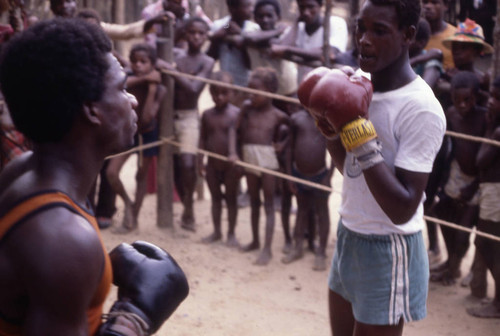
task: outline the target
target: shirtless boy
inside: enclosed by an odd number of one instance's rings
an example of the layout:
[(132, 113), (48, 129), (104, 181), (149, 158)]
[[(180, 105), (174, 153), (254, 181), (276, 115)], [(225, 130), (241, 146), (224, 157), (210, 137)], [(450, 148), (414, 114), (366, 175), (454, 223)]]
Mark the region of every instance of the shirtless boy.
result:
[[(175, 83), (174, 107), (175, 111), (174, 129), (176, 140), (182, 144), (174, 156), (174, 173), (175, 185), (181, 199), (184, 208), (181, 220), (181, 227), (186, 230), (195, 231), (195, 220), (193, 210), (193, 194), (195, 189), (197, 176), (196, 165), (196, 149), (199, 144), (199, 137), (200, 127), (199, 122), (198, 99), (206, 83), (200, 81), (174, 75)], [(212, 71), (214, 64), (214, 60), (203, 52), (202, 48), (207, 39), (209, 28), (206, 22), (202, 18), (194, 17), (185, 24), (185, 34), (188, 44), (187, 52), (176, 57), (176, 67), (168, 66), (169, 70), (175, 70), (182, 73), (208, 78)]]
[[(237, 222), (237, 197), (240, 175), (240, 170), (231, 163), (209, 157), (205, 168), (203, 164), (204, 154), (198, 154), (198, 167), (201, 176), (205, 176), (211, 194), (212, 206), (211, 210), (214, 232), (203, 240), (202, 242), (211, 243), (222, 239), (221, 222), (222, 202), (223, 198), (227, 204), (228, 220), (229, 224), (227, 236), (227, 245), (231, 247), (239, 247), (235, 234), (235, 229)], [(236, 125), (240, 109), (230, 103), (233, 90), (221, 86), (211, 85), (210, 92), (215, 106), (204, 112), (201, 119), (200, 140), (199, 148), (221, 155), (226, 156), (231, 160), (237, 159), (236, 135)], [(210, 79), (232, 84), (232, 76), (226, 72), (217, 72), (212, 75)], [(224, 185), (224, 192), (220, 189)]]
[(371, 74), (371, 84), (358, 75), (352, 76), (350, 71), (331, 70), (324, 68), (315, 70), (299, 87), (299, 98), (315, 119), (320, 130), (329, 140), (327, 146), (336, 167), (343, 176), (342, 197), (336, 244), (328, 281), (329, 289), (330, 324), (334, 336), (371, 335), (402, 336), (405, 322), (420, 320), (426, 316), (426, 304), (429, 274), (427, 253), (422, 231), (425, 225), (423, 214), (424, 189), (437, 152), (441, 144), (446, 127), (444, 113), (431, 88), (410, 67), (408, 49), (414, 37), (421, 10), (419, 0), (368, 0), (363, 4), (356, 22), (355, 40), (359, 50), (360, 69)]
[[(471, 228), (477, 223), (479, 195), (478, 190), (478, 170), (475, 163), (475, 158), (480, 146), (478, 142), (452, 137), (452, 153), (448, 179), (439, 198), (439, 202), (435, 205), (434, 212), (438, 218)], [(451, 92), (453, 104), (446, 112), (449, 130), (473, 136), (483, 136), (486, 126), (486, 109), (477, 105), (477, 99), (479, 88), (479, 80), (473, 72), (458, 72), (451, 81), (452, 88)], [(469, 233), (444, 226), (441, 229), (447, 250), (448, 257), (447, 261), (431, 271), (431, 281), (440, 281), (445, 285), (450, 285), (454, 283), (456, 278), (460, 276), (460, 268), (461, 262), (469, 246)]]
[[(482, 143), (476, 159), (476, 163), (479, 169), (479, 186), (480, 190), (478, 230), (500, 237), (500, 208), (498, 207), (500, 196), (500, 149), (498, 146)], [(484, 261), (491, 273), (495, 284), (495, 294), (492, 302), (485, 305), (468, 308), (467, 312), (474, 316), (484, 318), (500, 318), (500, 243), (487, 238), (477, 236), (475, 242), (476, 249), (482, 256)], [(487, 113), (488, 125), (484, 137), (494, 140), (500, 141), (500, 77), (497, 77), (493, 83), (488, 102), (488, 115)]]
[[(291, 137), (290, 141), (291, 149), (291, 156), (287, 166), (287, 173), (291, 173), (293, 176), (324, 185), (329, 187), (334, 170), (333, 163), (329, 169), (326, 164), (326, 140), (321, 134), (315, 125), (314, 119), (305, 111), (301, 110), (291, 115)], [(313, 270), (321, 271), (326, 269), (326, 250), (329, 234), (330, 224), (328, 204), (329, 192), (298, 183), (290, 183), (290, 187), (297, 198), (298, 209), (294, 231), (294, 247), (282, 260), (284, 264), (300, 259), (303, 255), (303, 247), (304, 235), (309, 219), (309, 214), (312, 210), (317, 217), (320, 244), (316, 250)]]
[[(289, 123), (289, 116), (272, 105), (272, 99), (261, 95), (252, 94), (249, 101), (245, 103), (240, 113), (237, 129), (242, 152), (242, 157), (245, 162), (269, 169), (278, 170), (279, 166), (273, 142), (277, 137), (280, 125)], [(261, 207), (260, 192), (262, 188), (264, 196), (264, 205), (266, 218), (265, 239), (264, 246), (256, 262), (257, 265), (266, 265), (272, 257), (271, 248), (275, 224), (274, 207), (274, 199), (276, 180), (274, 176), (256, 171), (247, 170), (246, 175), (247, 185), (250, 196), (251, 210), (252, 242), (243, 248), (244, 251), (252, 251), (260, 248), (259, 229), (260, 205)], [(275, 71), (270, 68), (257, 68), (250, 73), (249, 88), (275, 93), (278, 88), (278, 80)]]
[[(161, 101), (166, 91), (164, 87), (160, 85), (160, 73), (155, 69), (156, 57), (156, 52), (154, 48), (144, 42), (133, 46), (130, 52), (130, 61), (132, 72), (127, 78), (127, 91), (136, 96), (138, 103), (137, 111), (138, 117), (138, 132), (135, 136), (135, 145), (147, 144), (158, 140), (158, 129), (157, 116)], [(122, 199), (124, 203), (124, 214), (122, 226), (114, 232), (119, 233), (126, 233), (137, 228), (139, 212), (147, 190), (147, 175), (152, 158), (158, 155), (158, 147), (153, 147), (139, 152), (138, 166), (136, 174), (136, 189), (134, 202), (129, 196), (120, 178), (120, 172), (124, 164), (132, 154), (124, 155), (112, 158), (109, 163), (106, 172), (108, 180), (113, 189)]]

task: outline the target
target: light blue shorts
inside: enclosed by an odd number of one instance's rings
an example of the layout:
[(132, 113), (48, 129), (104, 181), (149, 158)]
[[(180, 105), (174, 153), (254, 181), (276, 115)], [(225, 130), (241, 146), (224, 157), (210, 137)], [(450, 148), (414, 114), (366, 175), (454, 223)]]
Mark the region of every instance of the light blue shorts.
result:
[(359, 322), (372, 325), (397, 325), (402, 317), (407, 322), (423, 319), (426, 315), (426, 302), (428, 291), (429, 269), (425, 244), (421, 232), (408, 235), (393, 234), (389, 235), (366, 235), (350, 231), (339, 221), (337, 233), (337, 241), (329, 276), (329, 288), (351, 303), (354, 317)]

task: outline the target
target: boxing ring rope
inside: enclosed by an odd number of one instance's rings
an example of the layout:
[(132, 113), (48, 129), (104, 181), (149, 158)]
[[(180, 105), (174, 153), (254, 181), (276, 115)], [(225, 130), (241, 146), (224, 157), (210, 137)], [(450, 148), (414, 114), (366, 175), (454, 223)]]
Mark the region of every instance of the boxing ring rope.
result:
[[(273, 170), (254, 165), (237, 159), (234, 164), (250, 169), (271, 175), (294, 182), (303, 184), (314, 188), (333, 193), (340, 194), (340, 192), (335, 190), (331, 187), (299, 178)], [(424, 219), (430, 221), (462, 231), (472, 233), (485, 238), (500, 242), (500, 237), (473, 229), (468, 228), (436, 218), (424, 215)], [(167, 144), (179, 147), (181, 144), (171, 138), (164, 138), (146, 145), (138, 146), (124, 152), (109, 156), (106, 159), (130, 154), (161, 145)], [(192, 146), (190, 147), (198, 153), (220, 160), (228, 162), (231, 162), (228, 157)]]
[[(301, 105), (300, 101), (296, 98), (286, 96), (253, 89), (240, 86), (210, 79), (202, 77), (192, 75), (184, 73), (165, 69), (161, 69), (160, 71), (165, 74), (175, 76), (188, 78), (189, 79), (201, 81), (211, 85), (215, 85), (244, 92), (265, 96), (269, 98), (276, 99), (296, 104)], [(469, 135), (446, 130), (445, 134), (450, 136), (468, 140), (477, 142), (481, 142), (500, 147), (500, 141), (474, 136)]]

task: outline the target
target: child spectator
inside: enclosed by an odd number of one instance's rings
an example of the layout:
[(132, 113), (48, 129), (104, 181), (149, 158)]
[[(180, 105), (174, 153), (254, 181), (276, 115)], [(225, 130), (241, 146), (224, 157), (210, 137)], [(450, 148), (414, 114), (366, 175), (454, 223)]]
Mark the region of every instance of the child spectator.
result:
[[(326, 164), (326, 140), (321, 134), (315, 125), (314, 120), (309, 113), (302, 110), (291, 115), (291, 136), (290, 140), (291, 148), (291, 153), (287, 168), (287, 173), (299, 178), (324, 185), (329, 187), (334, 170), (333, 162), (329, 169)], [(298, 209), (294, 231), (294, 248), (282, 259), (283, 263), (289, 263), (299, 259), (303, 256), (303, 247), (304, 235), (309, 219), (309, 214), (312, 210), (317, 217), (319, 240), (320, 244), (315, 253), (313, 270), (321, 271), (326, 269), (326, 247), (328, 242), (330, 223), (328, 204), (329, 192), (298, 183), (290, 183), (290, 187), (297, 198)]]
[(466, 19), (466, 21), (459, 23), (458, 29), (456, 30), (455, 34), (443, 40), (443, 44), (446, 48), (451, 50), (455, 67), (446, 72), (449, 79), (459, 71), (470, 71), (475, 73), (479, 80), (480, 86), (480, 95), (478, 98), (478, 104), (485, 107), (488, 98), (489, 86), (489, 75), (481, 71), (476, 67), (475, 62), (478, 57), (484, 54), (491, 54), (493, 50), (492, 46), (485, 42), (482, 28), (472, 20)]
[[(297, 72), (296, 64), (292, 62), (271, 57), (269, 51), (272, 41), (277, 39), (282, 36), (287, 27), (283, 24), (278, 22), (281, 17), (281, 8), (278, 0), (260, 0), (255, 4), (254, 11), (254, 19), (261, 29), (257, 31), (244, 34), (244, 39), (250, 59), (251, 68), (254, 69), (258, 67), (270, 67), (276, 70), (279, 81), (278, 94), (289, 96), (293, 96), (296, 92), (297, 88), (297, 84), (296, 80)], [(274, 101), (275, 105), (285, 112), (284, 104), (281, 104), (282, 101)]]
[[(229, 72), (232, 76), (235, 84), (241, 86), (247, 86), (250, 69), (250, 61), (246, 50), (243, 46), (240, 37), (245, 33), (258, 30), (259, 26), (250, 20), (252, 15), (253, 5), (253, 0), (226, 0), (227, 7), (230, 15), (215, 21), (211, 27), (210, 44), (207, 54), (219, 61), (221, 70)], [(236, 91), (234, 97), (233, 104), (241, 108), (242, 103), (246, 96), (242, 91)]]
[[(197, 172), (196, 166), (197, 156), (196, 148), (199, 144), (200, 127), (199, 123), (198, 100), (202, 91), (205, 86), (205, 82), (174, 75), (175, 85), (174, 105), (175, 113), (174, 129), (176, 140), (182, 144), (174, 156), (174, 172), (175, 184), (183, 205), (183, 213), (181, 219), (181, 228), (191, 231), (195, 231), (195, 220), (193, 210), (193, 194), (196, 186)], [(185, 32), (188, 45), (187, 53), (179, 54), (175, 59), (176, 67), (167, 64), (168, 69), (179, 72), (206, 78), (210, 77), (214, 64), (214, 60), (203, 52), (202, 48), (207, 39), (207, 35), (209, 28), (206, 22), (202, 18), (195, 17), (186, 21)]]
[[(500, 195), (500, 147), (484, 143), (480, 147), (476, 160), (479, 171), (479, 186), (480, 190), (479, 207), (479, 220), (477, 230), (490, 234), (500, 237), (500, 209), (499, 205)], [(500, 243), (484, 237), (477, 236), (475, 241), (476, 251), (480, 254), (491, 273), (494, 280), (495, 289), (493, 301), (485, 305), (468, 308), (467, 312), (474, 316), (484, 318), (500, 318)], [(488, 102), (487, 127), (483, 137), (500, 142), (500, 77), (497, 77), (493, 83)]]
[[(203, 164), (204, 154), (198, 154), (198, 167), (201, 176), (205, 176), (211, 195), (212, 205), (211, 209), (214, 232), (203, 240), (202, 242), (211, 243), (222, 239), (221, 222), (222, 202), (223, 198), (227, 204), (228, 220), (229, 224), (227, 236), (227, 245), (231, 247), (239, 247), (235, 234), (235, 229), (237, 222), (237, 198), (240, 175), (240, 170), (231, 163), (209, 157), (205, 168)], [(200, 138), (199, 148), (221, 155), (226, 156), (231, 160), (237, 159), (236, 134), (236, 124), (240, 110), (230, 103), (233, 90), (220, 86), (210, 85), (210, 93), (215, 105), (213, 108), (204, 111), (201, 119)], [(230, 84), (233, 83), (231, 75), (225, 71), (212, 74), (211, 79)], [(224, 185), (224, 192), (220, 189)]]
[[(149, 19), (166, 12), (169, 12), (171, 16), (175, 21), (174, 28), (174, 45), (175, 47), (174, 52), (187, 49), (187, 42), (184, 33), (184, 25), (190, 17), (189, 5), (188, 0), (157, 0), (144, 7), (141, 14), (143, 19)], [(156, 47), (157, 34), (162, 31), (162, 26), (158, 24), (154, 27), (156, 31), (148, 33), (145, 37), (146, 42)], [(197, 4), (195, 10), (194, 16), (201, 17), (209, 26), (213, 22), (208, 18), (199, 4)]]
[[(164, 87), (160, 85), (160, 74), (155, 70), (156, 58), (156, 50), (146, 43), (141, 43), (133, 45), (129, 56), (132, 72), (127, 79), (127, 91), (132, 94), (137, 98), (138, 104), (136, 111), (138, 116), (138, 130), (135, 136), (135, 145), (141, 145), (150, 143), (158, 140), (158, 130), (157, 115), (161, 101), (166, 91)], [(112, 158), (109, 163), (107, 170), (107, 174), (108, 180), (115, 192), (122, 198), (125, 208), (122, 226), (116, 230), (116, 233), (126, 233), (137, 228), (138, 224), (137, 220), (142, 203), (147, 190), (147, 173), (153, 157), (158, 155), (158, 147), (152, 147), (139, 152), (138, 167), (136, 175), (136, 189), (134, 201), (129, 197), (121, 180), (119, 175), (123, 166), (131, 154), (124, 155)]]
[(431, 36), (426, 46), (425, 50), (438, 49), (443, 52), (443, 64), (445, 71), (454, 67), (454, 65), (451, 50), (444, 48), (442, 44), (443, 40), (455, 34), (456, 28), (453, 24), (447, 23), (444, 19), (445, 14), (448, 9), (449, 0), (422, 0), (423, 11), (423, 15), (430, 25), (431, 31)]
[(425, 18), (420, 18), (419, 21), (415, 38), (410, 47), (409, 53), (410, 57), (410, 63), (416, 74), (423, 78), (431, 88), (434, 88), (443, 70), (442, 63), (441, 63), (443, 55), (441, 49), (432, 49), (426, 50), (424, 49), (428, 42), (431, 34), (430, 26)]
[[(245, 162), (268, 169), (278, 170), (279, 166), (273, 141), (277, 138), (280, 125), (289, 123), (289, 118), (286, 114), (272, 105), (272, 99), (261, 95), (252, 94), (249, 101), (245, 103), (240, 113), (237, 129), (243, 158)], [(275, 220), (274, 215), (274, 200), (276, 181), (275, 176), (247, 169), (246, 174), (247, 185), (250, 197), (251, 211), (252, 240), (250, 244), (244, 247), (243, 251), (252, 251), (260, 248), (259, 229), (259, 219), (261, 202), (260, 195), (261, 188), (264, 195), (264, 205), (266, 218), (265, 239), (264, 246), (256, 262), (257, 265), (266, 265), (272, 257), (271, 245), (273, 237)], [(274, 70), (270, 68), (256, 68), (250, 75), (249, 88), (275, 93), (278, 88), (278, 79)]]
[[(479, 56), (483, 54), (489, 54), (493, 52), (493, 48), (489, 44), (485, 42), (482, 28), (472, 20), (466, 19), (465, 22), (459, 23), (458, 28), (453, 36), (449, 37), (442, 42), (446, 48), (451, 49), (453, 58), (456, 67), (448, 70), (443, 76), (446, 81), (440, 81), (436, 94), (440, 100), (443, 106), (448, 106), (450, 101), (449, 82), (458, 71), (470, 71), (475, 73), (479, 80), (480, 88), (477, 100), (478, 105), (485, 107), (488, 99), (489, 85), (489, 75), (483, 72), (476, 67), (476, 61)], [(485, 280), (486, 268), (479, 255), (474, 257), (474, 261), (468, 276), (462, 280), (462, 285), (465, 287), (470, 284), (473, 295), (479, 297), (486, 295), (486, 285)]]
[[(307, 63), (321, 60), (323, 52), (323, 19), (322, 10), (323, 0), (297, 0), (299, 15), (297, 21), (293, 27), (283, 39), (277, 44), (273, 44), (272, 48), (272, 52), (274, 56), (287, 59), (298, 63), (298, 75), (297, 82), (300, 83), (304, 77), (313, 68), (307, 65)], [(345, 52), (348, 40), (348, 31), (346, 22), (343, 18), (331, 15), (330, 18), (330, 26), (329, 43), (334, 54)]]
[[(433, 212), (441, 219), (455, 223), (471, 229), (477, 223), (478, 205), (478, 171), (474, 161), (481, 143), (455, 137), (451, 137), (452, 145), (451, 164), (449, 170), (449, 176)], [(477, 100), (479, 89), (479, 80), (473, 72), (459, 72), (453, 78), (451, 84), (451, 93), (453, 104), (446, 112), (449, 130), (473, 136), (483, 136), (486, 126), (486, 109), (477, 105)], [(431, 281), (441, 281), (444, 285), (450, 285), (454, 283), (456, 278), (460, 276), (460, 265), (469, 245), (469, 233), (450, 228), (442, 225), (441, 229), (447, 250), (448, 258), (446, 262), (431, 271)]]

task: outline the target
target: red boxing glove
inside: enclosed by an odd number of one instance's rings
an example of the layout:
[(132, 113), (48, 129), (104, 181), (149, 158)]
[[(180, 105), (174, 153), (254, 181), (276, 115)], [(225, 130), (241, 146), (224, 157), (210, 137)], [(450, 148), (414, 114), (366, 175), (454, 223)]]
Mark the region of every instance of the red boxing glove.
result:
[[(308, 98), (303, 98), (302, 102), (316, 120), (326, 118), (336, 132), (340, 132), (345, 125), (358, 117), (367, 118), (368, 114), (368, 108), (372, 97), (373, 91), (371, 83), (368, 79), (362, 76), (349, 76), (341, 70), (335, 69), (324, 73), (321, 78), (317, 80), (313, 88), (309, 90), (310, 94)], [(307, 76), (303, 83), (307, 84), (309, 81)], [(318, 75), (313, 74), (314, 78)]]
[(314, 69), (308, 73), (300, 84), (297, 92), (298, 98), (302, 105), (307, 109), (309, 108), (309, 101), (311, 93), (314, 88), (320, 79), (329, 72), (332, 71), (328, 68), (324, 67), (319, 67)]

